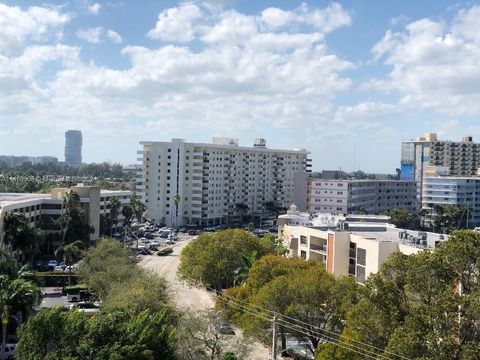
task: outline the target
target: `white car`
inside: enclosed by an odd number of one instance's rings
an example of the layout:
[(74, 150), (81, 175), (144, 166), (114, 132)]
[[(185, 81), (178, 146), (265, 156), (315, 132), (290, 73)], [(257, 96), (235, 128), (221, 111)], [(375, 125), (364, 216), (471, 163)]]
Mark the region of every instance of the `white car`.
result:
[(63, 273), (64, 271), (63, 267), (58, 265), (54, 267), (53, 272), (58, 273)]
[(70, 266), (65, 267), (64, 271), (65, 273), (69, 273), (71, 269), (71, 271), (72, 273), (76, 271), (76, 266), (74, 265)]

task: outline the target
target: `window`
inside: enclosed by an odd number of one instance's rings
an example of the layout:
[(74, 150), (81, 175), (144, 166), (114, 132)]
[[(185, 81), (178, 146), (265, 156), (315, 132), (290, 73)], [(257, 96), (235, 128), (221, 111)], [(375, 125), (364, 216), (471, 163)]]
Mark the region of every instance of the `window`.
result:
[(361, 248), (357, 248), (357, 264), (360, 265), (365, 266), (366, 264), (366, 250)]
[(303, 235), (300, 235), (300, 242), (302, 245), (306, 245), (307, 243), (307, 237)]
[(365, 281), (365, 267), (359, 266), (357, 264), (356, 271), (356, 281), (363, 284)]
[(306, 251), (303, 251), (302, 249), (300, 256), (301, 258), (305, 260), (306, 258)]

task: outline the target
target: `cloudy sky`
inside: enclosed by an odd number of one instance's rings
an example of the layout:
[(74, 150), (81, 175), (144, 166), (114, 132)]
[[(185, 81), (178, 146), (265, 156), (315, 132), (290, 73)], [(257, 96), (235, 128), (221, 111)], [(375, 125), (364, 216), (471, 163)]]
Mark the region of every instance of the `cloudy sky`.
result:
[(357, 0), (330, 2), (219, 0), (178, 2), (172, 1), (117, 1), (96, 2), (87, 0), (48, 2), (49, 1), (0, 1), (0, 154), (27, 155), (54, 155), (63, 160), (64, 131), (79, 128), (84, 134), (84, 159), (87, 163), (104, 161), (135, 163), (139, 140), (167, 141), (174, 136), (197, 142), (210, 142), (212, 136), (237, 137), (242, 145), (251, 145), (256, 137), (266, 138), (268, 147), (287, 148), (307, 148), (312, 154), (314, 170), (343, 168), (393, 173), (399, 165), (400, 142), (430, 131), (445, 139), (456, 139), (468, 133), (480, 140), (480, 2)]

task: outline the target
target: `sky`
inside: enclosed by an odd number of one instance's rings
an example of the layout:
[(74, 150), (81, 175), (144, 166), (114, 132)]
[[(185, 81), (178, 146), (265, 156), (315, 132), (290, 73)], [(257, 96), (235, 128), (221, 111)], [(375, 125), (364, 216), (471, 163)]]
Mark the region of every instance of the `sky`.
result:
[(63, 161), (64, 131), (77, 128), (83, 132), (83, 161), (136, 164), (140, 141), (168, 141), (172, 138), (182, 138), (192, 142), (210, 142), (213, 135), (238, 138), (241, 145), (252, 146), (254, 138), (265, 138), (269, 148), (305, 148), (310, 151), (314, 170), (336, 169), (391, 173), (399, 166), (401, 140), (414, 138), (428, 132), (436, 132), (440, 138), (456, 140), (467, 134), (480, 142), (480, 2), (435, 0), (417, 1), (354, 0), (333, 2), (323, 1), (251, 1), (245, 0), (165, 1), (10, 1), (0, 0), (0, 155), (54, 155)]

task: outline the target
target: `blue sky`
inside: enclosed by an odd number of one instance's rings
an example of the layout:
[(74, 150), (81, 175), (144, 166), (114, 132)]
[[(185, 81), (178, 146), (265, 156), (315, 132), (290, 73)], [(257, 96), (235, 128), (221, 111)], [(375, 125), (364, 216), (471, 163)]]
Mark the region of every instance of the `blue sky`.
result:
[(480, 6), (479, 2), (354, 0), (333, 2), (211, 0), (207, 1), (61, 1), (0, 1), (0, 153), (16, 155), (53, 155), (63, 159), (64, 132), (68, 129), (81, 129), (84, 135), (84, 160), (88, 162), (105, 161), (135, 163), (139, 140), (167, 141), (174, 136), (197, 142), (210, 142), (212, 136), (239, 137), (241, 145), (251, 145), (256, 137), (265, 137), (270, 148), (307, 148), (312, 154), (314, 170), (341, 168), (393, 173), (399, 165), (401, 139), (411, 139), (426, 132), (437, 132), (442, 139), (458, 139), (467, 133), (480, 140)]

